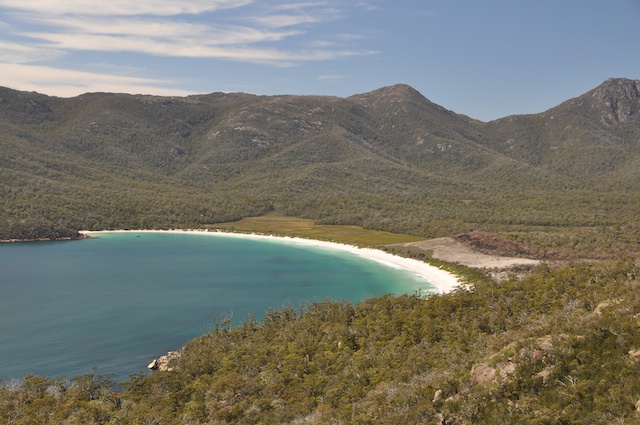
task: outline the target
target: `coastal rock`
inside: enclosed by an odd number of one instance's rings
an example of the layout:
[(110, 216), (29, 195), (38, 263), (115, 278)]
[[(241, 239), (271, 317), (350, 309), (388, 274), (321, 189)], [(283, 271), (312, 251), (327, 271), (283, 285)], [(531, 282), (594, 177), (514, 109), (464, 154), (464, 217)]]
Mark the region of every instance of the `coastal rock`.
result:
[(175, 362), (179, 359), (181, 355), (181, 351), (170, 351), (166, 355), (162, 356), (158, 359), (154, 359), (148, 366), (148, 369), (152, 370), (169, 371), (173, 371)]

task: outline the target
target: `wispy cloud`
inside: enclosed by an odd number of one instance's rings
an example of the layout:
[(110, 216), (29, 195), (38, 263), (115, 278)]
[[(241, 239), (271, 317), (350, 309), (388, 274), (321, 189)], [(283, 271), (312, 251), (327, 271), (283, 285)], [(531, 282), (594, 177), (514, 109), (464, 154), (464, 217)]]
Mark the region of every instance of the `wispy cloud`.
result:
[(186, 95), (192, 92), (165, 87), (173, 82), (154, 79), (113, 75), (100, 73), (79, 71), (50, 67), (18, 64), (0, 63), (0, 73), (3, 83), (18, 90), (45, 92), (50, 95), (65, 97), (75, 96), (87, 92), (124, 92), (140, 94), (173, 95)]
[(308, 15), (269, 15), (271, 16), (255, 17), (254, 21), (264, 26), (272, 28), (279, 28), (289, 26), (297, 26), (295, 25), (314, 23), (320, 22), (319, 18)]
[[(0, 0), (0, 11), (4, 16), (0, 24), (0, 65), (2, 70), (9, 72), (17, 87), (26, 87), (29, 77), (33, 87), (46, 87), (53, 93), (71, 93), (82, 85), (86, 90), (107, 90), (109, 74), (85, 72), (88, 64), (82, 65), (82, 53), (109, 53), (112, 59), (119, 53), (132, 53), (142, 57), (211, 59), (278, 66), (293, 66), (306, 62), (323, 61), (375, 54), (372, 50), (359, 48), (358, 43), (345, 40), (338, 35), (330, 42), (322, 42), (332, 36), (330, 31), (313, 32), (312, 28), (341, 19), (345, 3), (324, 1), (293, 1), (289, 3), (259, 3), (254, 0), (146, 0), (84, 0), (80, 2), (45, 0)], [(156, 88), (160, 91), (165, 82), (135, 77), (111, 76), (116, 85), (130, 89)], [(59, 61), (51, 62), (66, 56), (73, 57), (77, 70), (54, 68)], [(3, 76), (3, 84), (9, 84), (9, 77)]]
[(361, 1), (357, 3), (357, 6), (363, 8), (367, 10), (373, 11), (380, 10), (380, 7), (371, 3), (370, 1)]
[(0, 7), (11, 10), (35, 13), (39, 15), (52, 16), (68, 15), (103, 16), (131, 16), (140, 15), (163, 16), (172, 16), (186, 14), (198, 14), (206, 12), (211, 12), (223, 9), (238, 8), (251, 4), (254, 0), (167, 0), (89, 0), (77, 1), (33, 0), (0, 0)]
[[(269, 64), (280, 66), (291, 66), (300, 61), (319, 61), (372, 53), (353, 50), (314, 50), (294, 52), (272, 48), (255, 48), (248, 46), (226, 46), (223, 40), (218, 42), (224, 45), (199, 43), (194, 38), (187, 38), (163, 40), (141, 37), (123, 37), (104, 35), (86, 35), (81, 38), (77, 37), (72, 34), (61, 34), (49, 33), (47, 34), (37, 34), (38, 37), (48, 41), (54, 48), (68, 50), (82, 50), (120, 52), (142, 52), (158, 56), (167, 56), (191, 58), (210, 58)], [(249, 34), (242, 34), (243, 37), (249, 37)]]
[(11, 63), (23, 63), (36, 62), (53, 59), (62, 55), (64, 53), (54, 49), (31, 45), (0, 40), (0, 57), (3, 61)]
[(273, 10), (300, 10), (312, 8), (322, 7), (326, 7), (330, 5), (330, 3), (326, 1), (312, 1), (308, 2), (303, 2), (282, 4), (273, 6)]
[[(304, 29), (295, 28), (301, 25), (319, 22), (328, 13), (320, 11), (315, 17), (308, 14), (282, 14), (245, 18), (246, 22), (254, 25), (228, 25), (176, 20), (164, 17), (134, 16), (123, 16), (122, 2), (116, 1), (101, 9), (96, 1), (96, 9), (83, 16), (84, 7), (72, 15), (64, 15), (65, 8), (52, 15), (29, 13), (19, 16), (30, 28), (16, 34), (22, 37), (40, 41), (40, 48), (51, 48), (61, 51), (90, 51), (131, 52), (161, 56), (222, 59), (258, 63), (270, 63), (277, 66), (290, 65), (295, 62), (323, 60), (371, 53), (341, 49), (329, 50), (327, 45), (324, 49), (295, 50), (272, 45), (306, 33)], [(250, 2), (245, 0), (218, 0), (203, 6), (201, 1), (184, 2), (174, 7), (172, 2), (161, 2), (153, 12), (158, 15), (188, 11), (195, 13), (222, 7), (239, 7)], [(38, 5), (47, 10), (51, 2), (39, 0), (21, 2), (6, 0), (0, 0), (0, 6), (20, 7), (31, 13)], [(289, 5), (299, 9), (305, 7), (316, 7), (324, 3), (297, 3)], [(149, 12), (153, 9), (145, 6), (149, 2), (143, 2), (136, 5), (140, 13)], [(114, 17), (97, 16), (107, 12), (119, 15)]]
[[(22, 32), (21, 36), (45, 41), (60, 49), (107, 51), (129, 51), (141, 53), (182, 56), (188, 56), (186, 49), (180, 47), (208, 47), (225, 45), (246, 46), (259, 43), (278, 41), (300, 34), (296, 30), (283, 31), (237, 26), (221, 26), (165, 20), (154, 20), (134, 18), (119, 18), (107, 21), (93, 18), (45, 18), (39, 17), (32, 20), (48, 27), (55, 27), (56, 31)], [(201, 53), (194, 57), (204, 57)], [(219, 57), (215, 53), (210, 57)], [(163, 50), (162, 45), (168, 48)]]

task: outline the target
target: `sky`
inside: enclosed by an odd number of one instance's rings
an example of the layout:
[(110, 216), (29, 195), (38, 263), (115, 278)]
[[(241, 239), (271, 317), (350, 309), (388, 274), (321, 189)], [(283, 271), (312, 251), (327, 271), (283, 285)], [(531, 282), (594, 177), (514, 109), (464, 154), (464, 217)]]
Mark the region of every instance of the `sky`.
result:
[(514, 114), (539, 113), (591, 90), (609, 78), (640, 79), (640, 0), (195, 0), (0, 0), (0, 86), (67, 98), (88, 92), (110, 92), (180, 96), (216, 92), (243, 92), (264, 95), (327, 95), (345, 97), (400, 83), (409, 84), (434, 103), (484, 122)]

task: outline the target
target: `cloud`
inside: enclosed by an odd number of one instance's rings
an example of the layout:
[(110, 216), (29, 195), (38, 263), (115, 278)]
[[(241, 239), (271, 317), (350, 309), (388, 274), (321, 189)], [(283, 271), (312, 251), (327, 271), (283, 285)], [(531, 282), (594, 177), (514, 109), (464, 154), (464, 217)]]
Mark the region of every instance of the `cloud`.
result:
[(21, 11), (35, 13), (39, 15), (53, 16), (68, 15), (75, 16), (79, 15), (92, 16), (132, 16), (137, 15), (170, 16), (188, 14), (192, 15), (224, 9), (237, 8), (251, 4), (255, 0), (183, 0), (179, 1), (173, 0), (94, 0), (72, 1), (38, 0), (0, 0), (0, 7)]
[(370, 3), (372, 2), (363, 1), (361, 1), (357, 3), (357, 6), (365, 9), (371, 11), (375, 11), (380, 10), (380, 7), (377, 6), (373, 4)]
[[(301, 61), (316, 61), (372, 54), (375, 52), (350, 50), (322, 50), (314, 49), (306, 51), (290, 51), (271, 48), (258, 48), (240, 45), (226, 46), (232, 41), (221, 38), (212, 42), (203, 42), (190, 38), (175, 38), (168, 40), (162, 40), (144, 37), (125, 37), (105, 35), (85, 35), (79, 38), (73, 34), (64, 34), (49, 33), (31, 35), (49, 42), (57, 50), (83, 50), (117, 52), (140, 52), (158, 56), (196, 58), (212, 58), (257, 63), (267, 63), (280, 66), (290, 66)], [(247, 33), (230, 35), (226, 33), (225, 37), (238, 38), (253, 38), (261, 36)]]
[[(323, 61), (376, 54), (377, 52), (361, 48), (361, 39), (333, 33), (326, 24), (342, 18), (351, 5), (345, 1), (327, 1), (259, 2), (252, 0), (141, 0), (84, 0), (80, 2), (48, 0), (0, 0), (0, 12), (5, 17), (0, 23), (0, 69), (4, 84), (24, 90), (42, 91), (61, 96), (70, 96), (88, 91), (119, 91), (162, 94), (182, 92), (164, 88), (175, 82), (107, 74), (105, 69), (95, 73), (84, 71), (101, 56), (119, 70), (135, 68), (134, 75), (141, 75), (151, 62), (149, 57), (210, 59), (268, 65), (282, 67), (295, 66), (305, 62)], [(68, 65), (60, 65), (61, 59), (67, 60)]]
[(264, 47), (250, 47), (253, 40), (278, 40), (283, 34), (265, 34), (259, 31), (245, 30), (236, 32), (227, 32), (211, 39), (207, 37), (172, 37), (165, 39), (140, 36), (100, 35), (86, 34), (79, 38), (76, 34), (51, 33), (29, 34), (48, 42), (52, 48), (58, 51), (83, 50), (88, 51), (147, 53), (154, 56), (221, 59), (257, 63), (267, 63), (279, 66), (290, 66), (302, 61), (315, 61), (374, 54), (370, 51), (313, 49), (304, 51), (293, 51)]
[[(316, 23), (324, 19), (335, 19), (335, 13), (325, 10), (313, 15), (303, 14), (294, 15), (284, 14), (243, 18), (254, 25), (231, 25), (204, 23), (200, 20), (192, 22), (161, 17), (128, 17), (69, 16), (38, 14), (20, 15), (23, 22), (28, 23), (28, 29), (16, 34), (24, 39), (39, 40), (39, 48), (55, 49), (60, 52), (85, 51), (106, 52), (127, 52), (166, 57), (206, 58), (289, 66), (299, 62), (325, 60), (371, 54), (371, 52), (358, 52), (354, 49), (346, 50), (327, 45), (320, 47), (311, 42), (306, 43), (308, 50), (296, 50), (289, 46), (273, 47), (273, 43), (283, 42), (287, 39), (306, 34), (304, 30), (295, 27), (303, 24)], [(295, 8), (316, 6), (322, 3), (297, 3)], [(0, 0), (0, 4), (7, 4), (8, 0)], [(26, 5), (42, 2), (33, 0)], [(247, 3), (240, 1), (235, 4)]]
[(53, 59), (63, 55), (64, 53), (54, 49), (28, 45), (0, 40), (0, 57), (5, 61), (12, 63), (27, 63)]
[(205, 34), (208, 30), (209, 26), (203, 24), (199, 24), (184, 22), (176, 22), (169, 20), (130, 18), (101, 19), (94, 17), (57, 17), (33, 16), (26, 19), (30, 23), (57, 28), (61, 32), (80, 34), (106, 34), (160, 36), (167, 38), (178, 36)]
[(264, 26), (272, 28), (279, 28), (289, 26), (293, 26), (302, 24), (315, 23), (320, 22), (319, 18), (308, 15), (273, 15), (267, 16), (254, 18), (254, 21)]
[(333, 22), (344, 17), (344, 11), (334, 5), (338, 0), (332, 2), (322, 1), (315, 1), (270, 5), (261, 9), (262, 13), (247, 18), (248, 20), (269, 28), (281, 28), (281, 27), (302, 25)]
[(284, 4), (273, 6), (273, 10), (298, 10), (312, 8), (322, 7), (326, 7), (330, 4), (326, 1), (317, 1), (315, 2), (306, 2), (292, 3)]
[[(161, 43), (182, 44), (189, 43), (207, 46), (229, 44), (242, 45), (278, 41), (301, 33), (297, 31), (284, 31), (264, 30), (257, 28), (238, 26), (223, 26), (207, 25), (198, 23), (176, 22), (169, 20), (153, 20), (133, 18), (121, 18), (110, 20), (105, 20), (89, 18), (37, 18), (40, 24), (56, 27), (60, 30), (49, 32), (44, 31), (36, 32), (26, 32), (19, 34), (25, 37), (45, 40), (58, 45), (62, 49), (68, 48), (78, 50), (119, 51), (123, 49), (110, 46), (101, 46), (94, 43), (95, 39), (118, 38), (135, 41), (143, 38), (155, 43)], [(143, 53), (147, 50), (139, 46), (134, 50)]]
[(168, 81), (146, 78), (123, 76), (63, 69), (44, 66), (40, 66), (6, 63), (0, 63), (0, 73), (4, 85), (20, 90), (29, 91), (43, 91), (52, 96), (69, 97), (88, 92), (112, 92), (180, 96), (193, 94), (189, 91), (167, 88), (172, 82)]

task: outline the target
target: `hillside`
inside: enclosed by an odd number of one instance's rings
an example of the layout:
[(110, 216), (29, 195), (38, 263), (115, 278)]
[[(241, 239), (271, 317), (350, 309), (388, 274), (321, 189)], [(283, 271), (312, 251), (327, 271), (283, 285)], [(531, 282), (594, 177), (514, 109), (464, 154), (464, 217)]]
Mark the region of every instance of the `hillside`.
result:
[[(179, 98), (97, 93), (64, 99), (0, 88), (0, 238), (69, 237), (78, 229), (191, 227), (296, 232), (311, 237), (338, 229), (330, 224), (355, 225), (464, 244), (489, 256), (503, 255), (533, 257), (546, 261), (525, 275), (509, 273), (500, 281), (466, 269), (467, 289), (423, 299), (413, 296), (373, 298), (356, 305), (334, 300), (267, 311), (261, 324), (249, 316), (238, 327), (223, 316), (208, 334), (189, 342), (170, 365), (174, 370), (135, 375), (117, 386), (109, 376), (32, 377), (0, 384), (0, 424), (45, 424), (509, 424), (638, 423), (640, 419), (640, 349), (638, 285), (640, 150), (640, 81), (611, 79), (589, 92), (540, 114), (509, 117), (486, 123), (444, 109), (404, 84), (345, 98), (309, 96), (261, 96), (217, 93)], [(420, 258), (438, 258), (436, 244), (385, 233), (386, 249)], [(352, 243), (370, 243), (373, 232), (354, 234), (363, 229), (343, 226)]]
[(117, 393), (108, 375), (87, 375), (70, 379), (29, 376), (23, 381), (0, 386), (0, 422), (7, 424), (298, 424), (519, 424), (638, 423), (640, 400), (640, 348), (637, 261), (624, 259), (606, 264), (579, 264), (556, 270), (541, 267), (529, 277), (499, 282), (477, 282), (472, 289), (424, 299), (408, 296), (370, 299), (356, 305), (335, 301), (317, 302), (298, 310), (290, 306), (268, 311), (261, 325), (249, 317), (237, 328), (222, 317), (211, 332), (188, 343), (169, 365), (174, 370), (135, 375)]
[(638, 111), (640, 104), (640, 82), (622, 79), (609, 79), (600, 86), (577, 98), (569, 100), (543, 113), (532, 116), (514, 116), (492, 122), (488, 126), (489, 133), (494, 135), (489, 146), (500, 152), (534, 165), (550, 169), (569, 176), (591, 179), (595, 176), (601, 176), (608, 185), (612, 180), (621, 183), (628, 182), (630, 186), (637, 183), (637, 156), (640, 149), (640, 115)]
[(75, 229), (204, 227), (270, 212), (313, 219), (326, 224), (350, 224), (426, 237), (448, 236), (475, 230), (509, 233), (509, 237), (528, 238), (529, 243), (544, 244), (544, 232), (561, 230), (575, 238), (586, 248), (594, 230), (603, 226), (616, 233), (616, 247), (609, 241), (598, 241), (604, 250), (631, 249), (639, 238), (637, 219), (640, 147), (638, 81), (612, 79), (586, 94), (540, 114), (508, 117), (487, 124), (455, 113), (433, 103), (407, 85), (397, 85), (346, 98), (314, 96), (258, 96), (240, 93), (169, 97), (97, 93), (64, 99), (0, 88), (0, 197), (0, 238), (67, 234)]

